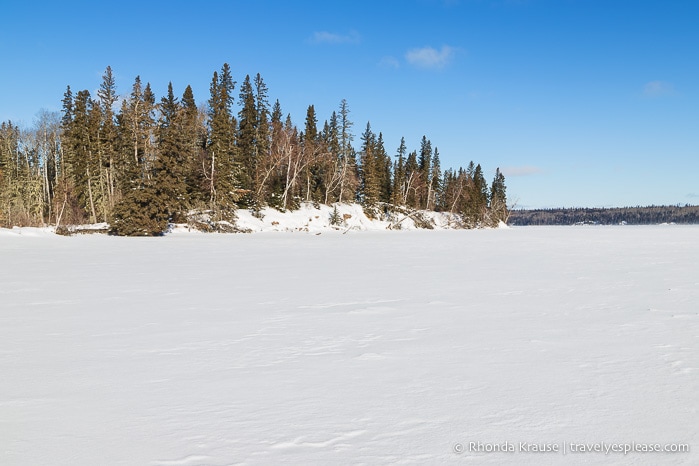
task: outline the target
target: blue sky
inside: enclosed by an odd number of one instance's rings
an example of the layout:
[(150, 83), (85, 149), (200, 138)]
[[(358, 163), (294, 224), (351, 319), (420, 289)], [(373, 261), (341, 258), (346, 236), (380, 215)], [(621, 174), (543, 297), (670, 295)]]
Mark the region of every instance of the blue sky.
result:
[(114, 70), (119, 94), (128, 94), (137, 74), (162, 97), (170, 80), (179, 96), (190, 83), (198, 102), (206, 102), (212, 74), (228, 61), (238, 82), (259, 72), (268, 85), (271, 102), (279, 98), (283, 111), (302, 127), (308, 104), (315, 104), (320, 126), (345, 98), (349, 104), (357, 144), (368, 120), (375, 132), (382, 132), (387, 150), (393, 155), (403, 135), (411, 151), (425, 134), (439, 150), (443, 168), (465, 166), (471, 160), (481, 163), (490, 180), (497, 166), (506, 174), (509, 199), (521, 207), (580, 207), (699, 203), (699, 2), (692, 0), (539, 0), (263, 1), (126, 2), (12, 2), (3, 6), (0, 21), (0, 121), (10, 120), (30, 126), (39, 109), (59, 110), (64, 88), (97, 90), (107, 64)]

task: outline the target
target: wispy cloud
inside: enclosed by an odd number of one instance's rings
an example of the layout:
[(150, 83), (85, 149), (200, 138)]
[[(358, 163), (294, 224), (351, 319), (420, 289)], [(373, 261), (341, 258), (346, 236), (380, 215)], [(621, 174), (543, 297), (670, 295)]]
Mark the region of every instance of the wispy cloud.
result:
[(505, 177), (512, 177), (529, 176), (539, 174), (544, 172), (541, 168), (534, 166), (507, 166), (502, 168), (502, 172)]
[(419, 68), (430, 69), (441, 69), (451, 62), (457, 50), (456, 48), (444, 44), (439, 50), (429, 46), (412, 49), (405, 53), (405, 58), (408, 63)]
[(689, 198), (699, 198), (699, 194), (697, 193), (688, 193), (687, 196)]
[(361, 35), (356, 31), (352, 30), (346, 34), (342, 34), (324, 31), (316, 32), (313, 35), (310, 39), (310, 42), (314, 44), (358, 44), (361, 40)]
[(652, 81), (645, 84), (643, 90), (643, 95), (646, 97), (658, 97), (674, 95), (675, 94), (675, 90), (672, 84), (667, 82), (661, 81)]
[(378, 65), (382, 68), (387, 69), (396, 69), (400, 68), (400, 63), (398, 59), (392, 56), (384, 56), (380, 61)]

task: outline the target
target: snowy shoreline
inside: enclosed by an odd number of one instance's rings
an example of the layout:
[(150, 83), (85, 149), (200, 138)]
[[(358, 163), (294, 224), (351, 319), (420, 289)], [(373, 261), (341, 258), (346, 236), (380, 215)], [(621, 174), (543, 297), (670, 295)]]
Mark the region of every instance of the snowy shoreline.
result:
[[(418, 211), (407, 214), (394, 214), (391, 218), (369, 219), (359, 204), (336, 204), (336, 206), (303, 204), (298, 210), (284, 212), (267, 207), (254, 214), (251, 210), (241, 209), (236, 212), (237, 219), (235, 226), (242, 231), (251, 233), (270, 232), (301, 232), (317, 234), (338, 232), (345, 233), (353, 231), (388, 231), (429, 230), (418, 225), (411, 215), (415, 213), (434, 230), (461, 230), (458, 216), (443, 212), (425, 211)], [(28, 227), (0, 228), (0, 235), (14, 235), (35, 236), (55, 234), (55, 226), (47, 227)], [(76, 233), (86, 234), (107, 232), (109, 225), (105, 223), (73, 227)], [(176, 235), (201, 232), (186, 224), (176, 224), (171, 226), (164, 236)], [(537, 228), (537, 226), (509, 226), (501, 222), (496, 229), (518, 228)], [(589, 227), (596, 226), (613, 227), (617, 225), (568, 225), (561, 227)], [(333, 225), (332, 218), (336, 214), (341, 221)], [(657, 226), (673, 226), (676, 224), (658, 224)], [(544, 229), (557, 226), (539, 226)], [(618, 225), (626, 227), (633, 227), (636, 225)], [(486, 227), (482, 229), (494, 229)]]
[[(314, 205), (305, 203), (297, 210), (282, 212), (273, 208), (267, 207), (255, 212), (245, 209), (239, 209), (236, 213), (235, 228), (245, 233), (274, 232), (302, 232), (313, 233), (361, 231), (438, 230), (449, 230), (464, 229), (459, 226), (459, 217), (450, 213), (429, 211), (414, 211), (403, 213), (394, 212), (390, 216), (382, 215), (383, 218), (370, 219), (359, 204)], [(17, 234), (34, 235), (55, 233), (55, 227), (15, 227), (11, 229), (0, 229), (0, 234)], [(109, 228), (107, 223), (72, 226), (73, 232), (85, 234), (106, 232)], [(171, 225), (165, 235), (191, 233), (200, 233), (194, 228), (186, 224)], [(497, 228), (509, 228), (503, 222)], [(430, 227), (425, 228), (417, 220)], [(333, 223), (333, 215), (337, 220)]]

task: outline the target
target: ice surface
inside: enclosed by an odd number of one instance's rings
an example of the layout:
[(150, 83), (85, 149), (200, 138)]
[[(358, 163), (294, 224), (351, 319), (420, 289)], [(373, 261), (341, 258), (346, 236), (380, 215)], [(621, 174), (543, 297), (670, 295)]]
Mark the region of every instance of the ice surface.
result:
[[(62, 237), (31, 229), (0, 230), (0, 465), (452, 464), (699, 464), (699, 226), (621, 227), (532, 227), (467, 231), (422, 231), (227, 235), (175, 234), (160, 238), (129, 239), (97, 235)], [(686, 443), (693, 449), (690, 453), (491, 453), (468, 451), (469, 442), (494, 443)], [(455, 444), (464, 445), (464, 452), (454, 453)]]

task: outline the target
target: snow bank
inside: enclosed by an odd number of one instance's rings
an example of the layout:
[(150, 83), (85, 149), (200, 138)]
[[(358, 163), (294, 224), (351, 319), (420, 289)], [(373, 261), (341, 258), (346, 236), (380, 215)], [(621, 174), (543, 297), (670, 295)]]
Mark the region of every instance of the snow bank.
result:
[[(242, 209), (237, 211), (236, 227), (253, 232), (306, 232), (310, 233), (382, 230), (413, 230), (421, 228), (415, 220), (428, 223), (432, 229), (451, 229), (456, 228), (458, 221), (455, 215), (430, 211), (420, 211), (400, 213), (394, 212), (387, 214), (378, 211), (377, 218), (370, 219), (359, 204), (314, 205), (310, 203), (303, 203), (298, 210), (282, 212), (273, 208), (267, 207), (256, 213), (250, 210)], [(185, 225), (177, 225), (172, 232), (180, 233), (192, 230)], [(332, 219), (336, 210), (338, 221), (333, 224)]]
[(54, 234), (54, 229), (50, 227), (43, 228), (27, 227), (14, 227), (10, 229), (4, 228), (0, 228), (0, 237), (12, 237), (16, 236), (31, 237), (41, 237), (50, 236)]
[[(429, 228), (438, 230), (459, 228), (459, 220), (457, 216), (447, 213), (428, 211), (393, 212), (389, 213), (377, 212), (377, 218), (369, 218), (360, 204), (315, 205), (304, 202), (298, 210), (282, 212), (268, 207), (257, 212), (240, 208), (236, 213), (237, 219), (234, 227), (242, 231), (257, 232), (302, 232), (311, 233), (361, 231), (394, 230), (412, 230)], [(45, 236), (55, 232), (55, 227), (37, 228), (15, 228), (9, 230), (0, 228), (0, 235)], [(109, 225), (105, 223), (71, 226), (67, 232), (73, 234), (104, 233), (109, 229)], [(167, 234), (199, 233), (199, 231), (185, 224), (172, 225)], [(331, 222), (337, 209), (337, 222)], [(507, 227), (504, 223), (499, 228)]]

